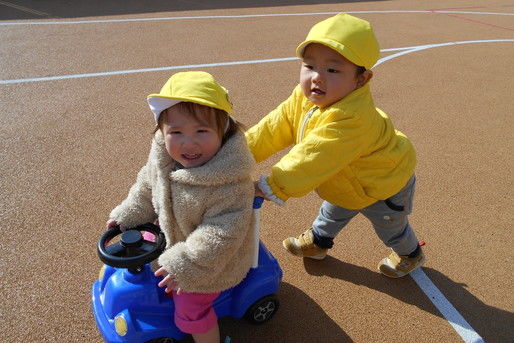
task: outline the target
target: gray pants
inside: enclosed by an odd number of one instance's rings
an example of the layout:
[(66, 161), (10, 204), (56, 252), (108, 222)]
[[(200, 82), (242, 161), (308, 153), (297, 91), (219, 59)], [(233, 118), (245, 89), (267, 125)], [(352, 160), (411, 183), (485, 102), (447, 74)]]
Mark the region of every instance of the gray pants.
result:
[(317, 236), (335, 238), (340, 231), (347, 225), (349, 221), (359, 213), (361, 213), (370, 220), (379, 238), (383, 241), (385, 245), (391, 248), (400, 255), (407, 255), (414, 251), (418, 245), (418, 241), (413, 230), (408, 221), (408, 215), (412, 212), (412, 208), (415, 186), (415, 175), (408, 181), (407, 185), (396, 194), (388, 199), (383, 201), (378, 201), (369, 206), (359, 210), (349, 210), (332, 204), (326, 201), (323, 202), (318, 216), (313, 223), (313, 230)]

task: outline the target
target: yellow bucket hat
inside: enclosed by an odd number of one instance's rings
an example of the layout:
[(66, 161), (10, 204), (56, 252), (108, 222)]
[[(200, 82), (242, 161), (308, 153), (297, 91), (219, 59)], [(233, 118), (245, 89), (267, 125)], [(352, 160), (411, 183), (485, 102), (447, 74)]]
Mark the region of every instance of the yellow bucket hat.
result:
[(320, 43), (336, 51), (354, 64), (370, 69), (377, 62), (380, 50), (378, 42), (375, 36), (370, 23), (364, 20), (345, 13), (340, 13), (314, 25), (309, 32), (305, 40), (297, 47), (296, 52), (297, 56), (301, 58), (306, 46), (311, 43)]
[(180, 72), (172, 75), (164, 85), (158, 94), (151, 94), (147, 96), (147, 101), (154, 116), (155, 121), (157, 122), (162, 111), (180, 102), (191, 102), (223, 110), (229, 114), (232, 112), (232, 105), (228, 97), (228, 91), (217, 82), (211, 74), (201, 71), (190, 71), (188, 72)]

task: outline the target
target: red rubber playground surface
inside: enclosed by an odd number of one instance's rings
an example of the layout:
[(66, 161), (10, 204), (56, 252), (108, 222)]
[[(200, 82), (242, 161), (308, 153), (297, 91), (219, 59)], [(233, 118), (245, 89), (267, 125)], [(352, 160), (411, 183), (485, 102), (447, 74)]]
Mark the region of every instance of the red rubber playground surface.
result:
[[(375, 271), (378, 261), (389, 253), (363, 217), (356, 217), (337, 238), (335, 247), (326, 261), (306, 261), (288, 255), (280, 245), (283, 238), (303, 232), (316, 216), (321, 200), (314, 194), (290, 200), (285, 208), (266, 202), (261, 215), (262, 239), (279, 261), (285, 274), (279, 295), (281, 307), (271, 322), (255, 327), (239, 319), (222, 318), (220, 328), (236, 342), (330, 343), (335, 342), (514, 342), (514, 294), (513, 290), (514, 118), (514, 3), (505, 0), (411, 1), (207, 1), (154, 1), (150, 6), (138, 1), (80, 2), (22, 1), (0, 1), (0, 153), (1, 235), (0, 242), (0, 329), (2, 342), (101, 342), (90, 307), (90, 289), (101, 265), (94, 249), (110, 210), (123, 199), (147, 156), (153, 123), (145, 101), (146, 95), (158, 90), (172, 73), (182, 70), (206, 70), (229, 89), (237, 118), (251, 126), (288, 96), (298, 79), (299, 62), (294, 55), (295, 48), (312, 25), (342, 10), (371, 21), (383, 49), (371, 83), (375, 101), (414, 142), (419, 158), (416, 205), (411, 220), (420, 239), (426, 241), (427, 264), (422, 270), (400, 280), (387, 279)], [(258, 166), (258, 173), (266, 173), (279, 156)]]

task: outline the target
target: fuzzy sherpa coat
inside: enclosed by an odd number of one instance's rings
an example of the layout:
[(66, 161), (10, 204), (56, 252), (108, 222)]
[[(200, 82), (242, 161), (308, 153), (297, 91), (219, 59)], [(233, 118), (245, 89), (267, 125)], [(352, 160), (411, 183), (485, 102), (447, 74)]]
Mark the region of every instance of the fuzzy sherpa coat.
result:
[(244, 278), (251, 266), (256, 247), (254, 243), (254, 219), (252, 207), (254, 189), (251, 175), (255, 162), (247, 147), (244, 136), (239, 132), (227, 140), (215, 156), (205, 164), (199, 167), (174, 170), (175, 163), (166, 151), (162, 133), (157, 131), (153, 140), (147, 163), (139, 172), (136, 182), (131, 188), (127, 198), (111, 212), (110, 218), (115, 220), (121, 225), (131, 227), (157, 219), (167, 241), (166, 249), (157, 261), (176, 279), (182, 291), (205, 293), (221, 291), (236, 285)]

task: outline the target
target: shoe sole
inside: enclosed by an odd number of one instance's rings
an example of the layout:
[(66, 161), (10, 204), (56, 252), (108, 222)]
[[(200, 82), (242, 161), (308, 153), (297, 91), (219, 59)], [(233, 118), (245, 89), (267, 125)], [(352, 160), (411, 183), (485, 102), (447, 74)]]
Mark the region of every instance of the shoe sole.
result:
[(304, 256), (302, 257), (316, 260), (322, 260), (326, 258), (327, 254), (317, 254), (319, 255), (309, 256)]

